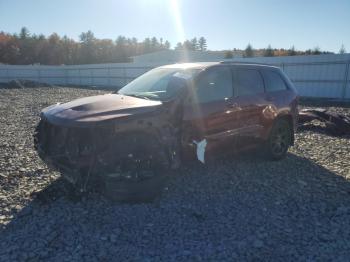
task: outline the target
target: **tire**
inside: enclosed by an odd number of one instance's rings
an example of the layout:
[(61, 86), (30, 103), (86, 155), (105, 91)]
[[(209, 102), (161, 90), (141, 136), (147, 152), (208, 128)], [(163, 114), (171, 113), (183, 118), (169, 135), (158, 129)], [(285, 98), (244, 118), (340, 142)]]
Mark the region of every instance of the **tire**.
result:
[(290, 123), (287, 120), (283, 119), (278, 119), (273, 125), (268, 138), (265, 144), (264, 151), (265, 151), (265, 155), (268, 159), (273, 160), (278, 160), (282, 159), (286, 156), (288, 149), (290, 146), (292, 142), (292, 132)]
[[(130, 137), (126, 137), (124, 140), (128, 146), (127, 150), (124, 153), (126, 157), (119, 160), (120, 165), (120, 174), (109, 174), (104, 177), (104, 187), (106, 196), (113, 201), (120, 202), (134, 203), (151, 202), (159, 196), (165, 186), (167, 178), (167, 172), (169, 169), (169, 160), (162, 146), (154, 139), (141, 135), (131, 135)], [(125, 175), (130, 175), (130, 177), (126, 177)]]

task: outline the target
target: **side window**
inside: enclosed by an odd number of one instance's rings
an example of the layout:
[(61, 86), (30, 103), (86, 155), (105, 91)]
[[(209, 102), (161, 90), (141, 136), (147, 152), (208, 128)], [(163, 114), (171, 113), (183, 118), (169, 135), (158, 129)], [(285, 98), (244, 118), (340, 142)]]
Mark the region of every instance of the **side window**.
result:
[(234, 86), (237, 96), (252, 95), (262, 93), (264, 92), (264, 85), (263, 80), (261, 75), (257, 70), (251, 69), (236, 69), (235, 72), (235, 84)]
[(277, 72), (265, 70), (263, 73), (265, 81), (266, 89), (267, 92), (270, 92), (282, 90), (286, 90), (287, 88), (286, 84), (285, 83), (281, 77)]
[(195, 94), (199, 103), (204, 103), (214, 101), (218, 101), (226, 99), (224, 98), (229, 98), (233, 96), (232, 78), (231, 69), (228, 67), (220, 67), (211, 69), (201, 77), (197, 83), (196, 90)]

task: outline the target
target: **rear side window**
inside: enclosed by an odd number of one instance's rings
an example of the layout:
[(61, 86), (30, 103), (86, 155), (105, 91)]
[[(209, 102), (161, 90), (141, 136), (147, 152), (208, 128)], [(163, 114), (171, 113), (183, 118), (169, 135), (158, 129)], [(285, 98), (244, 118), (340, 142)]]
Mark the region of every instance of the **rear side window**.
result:
[(281, 77), (277, 72), (265, 70), (263, 73), (265, 81), (265, 87), (267, 92), (270, 92), (282, 90), (287, 90), (287, 87), (285, 83)]
[(204, 103), (208, 102), (215, 101), (225, 100), (225, 98), (229, 98), (233, 96), (232, 77), (230, 68), (226, 67), (219, 67), (217, 68), (213, 68), (209, 71), (204, 74), (199, 80), (197, 84), (196, 92), (195, 94), (199, 103)]
[(234, 86), (235, 92), (238, 96), (252, 95), (262, 93), (264, 92), (264, 85), (263, 80), (261, 75), (257, 70), (251, 69), (236, 69), (235, 72), (235, 82)]

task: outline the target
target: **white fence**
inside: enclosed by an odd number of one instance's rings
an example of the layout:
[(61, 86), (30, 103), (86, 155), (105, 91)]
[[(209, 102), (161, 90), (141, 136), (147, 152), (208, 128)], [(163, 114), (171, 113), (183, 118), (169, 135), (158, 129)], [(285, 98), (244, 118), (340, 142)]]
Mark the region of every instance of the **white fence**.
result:
[(120, 87), (131, 81), (131, 80), (159, 65), (124, 63), (118, 63), (114, 64), (102, 64), (80, 65), (45, 66), (43, 65), (0, 65), (0, 82), (8, 82), (12, 80), (31, 80), (46, 83), (60, 85), (75, 85)]
[[(350, 99), (350, 54), (342, 55), (295, 56), (291, 57), (269, 57), (241, 58), (233, 59), (233, 61), (256, 62), (270, 64), (281, 67), (291, 79), (302, 96), (311, 97), (321, 97), (343, 99)], [(51, 84), (64, 85), (76, 85), (99, 86), (120, 87), (124, 85), (145, 72), (164, 63), (160, 62), (157, 64), (147, 64), (125, 63), (107, 64), (59, 66), (52, 66), (30, 65), (26, 66), (18, 65), (0, 65), (0, 82), (6, 82), (18, 79), (32, 80)]]

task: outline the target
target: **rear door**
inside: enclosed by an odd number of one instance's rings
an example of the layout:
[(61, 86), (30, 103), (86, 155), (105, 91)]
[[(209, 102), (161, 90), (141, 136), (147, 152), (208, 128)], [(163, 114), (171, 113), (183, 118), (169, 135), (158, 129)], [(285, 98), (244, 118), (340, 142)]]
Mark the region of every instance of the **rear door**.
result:
[(237, 116), (240, 128), (239, 127), (238, 141), (242, 143), (253, 142), (261, 137), (263, 132), (264, 126), (263, 112), (267, 104), (265, 98), (263, 77), (259, 70), (254, 68), (240, 67), (233, 67), (234, 85), (235, 95), (233, 103), (239, 108)]
[[(262, 71), (264, 77), (265, 87), (266, 95), (265, 93), (266, 100), (270, 108), (275, 108), (275, 115), (281, 115), (285, 114), (293, 116), (294, 128), (296, 128), (297, 116), (298, 115), (297, 108), (297, 96), (296, 92), (291, 85), (288, 84), (288, 79), (285, 78), (280, 70), (267, 68)], [(272, 127), (273, 120), (268, 124)]]
[(189, 100), (185, 102), (184, 110), (183, 129), (184, 136), (183, 141), (184, 146), (193, 145), (194, 140), (199, 141), (205, 139), (207, 140), (207, 151), (216, 148), (224, 143), (229, 143), (232, 133), (237, 127), (237, 111), (233, 104), (232, 72), (230, 66), (219, 66), (210, 68), (201, 74), (195, 84), (190, 90)]

